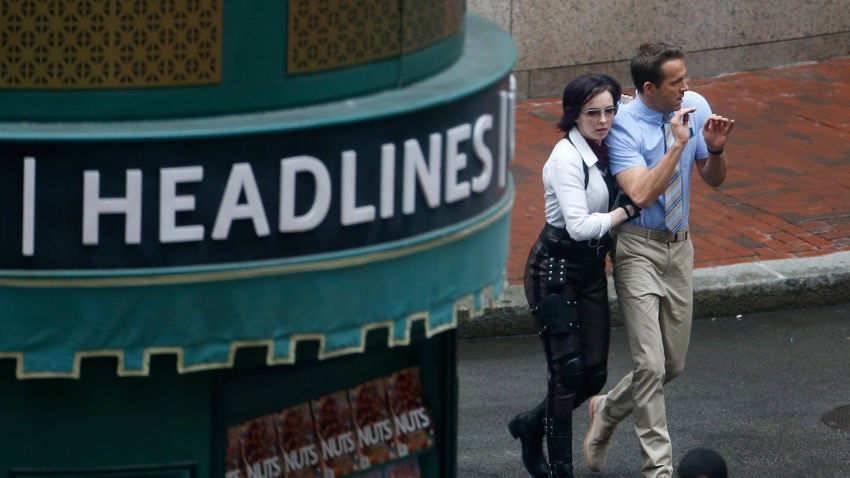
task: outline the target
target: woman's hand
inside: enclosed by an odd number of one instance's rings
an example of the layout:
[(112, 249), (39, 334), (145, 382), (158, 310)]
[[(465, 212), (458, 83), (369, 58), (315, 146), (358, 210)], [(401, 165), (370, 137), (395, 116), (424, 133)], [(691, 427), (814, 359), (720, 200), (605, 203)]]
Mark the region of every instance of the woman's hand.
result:
[[(622, 189), (618, 189), (617, 195), (616, 195), (611, 213), (612, 215), (612, 224), (617, 225), (623, 222), (629, 221), (637, 217), (641, 214), (642, 210), (636, 205), (632, 201), (626, 193)], [(622, 208), (625, 217), (618, 217), (613, 214), (618, 211)]]

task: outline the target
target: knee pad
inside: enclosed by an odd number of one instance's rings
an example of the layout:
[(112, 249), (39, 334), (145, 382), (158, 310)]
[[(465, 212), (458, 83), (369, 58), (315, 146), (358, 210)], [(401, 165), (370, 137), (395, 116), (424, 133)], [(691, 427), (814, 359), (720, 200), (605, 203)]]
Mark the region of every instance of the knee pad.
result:
[(532, 308), (531, 312), (533, 314), (539, 335), (552, 334), (568, 334), (579, 328), (577, 302), (575, 299), (568, 299), (558, 294), (552, 294), (547, 297), (540, 303)]
[[(580, 389), (584, 370), (584, 356), (580, 353), (572, 353), (563, 357), (553, 360), (550, 366), (551, 368), (550, 381), (556, 381), (559, 386), (570, 395), (574, 395)], [(556, 384), (550, 382), (550, 387)]]

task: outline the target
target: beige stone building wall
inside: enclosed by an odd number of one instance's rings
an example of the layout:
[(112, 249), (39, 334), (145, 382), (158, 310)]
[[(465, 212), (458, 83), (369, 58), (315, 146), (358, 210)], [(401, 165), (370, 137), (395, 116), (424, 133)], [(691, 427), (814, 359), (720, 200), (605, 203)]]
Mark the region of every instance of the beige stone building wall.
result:
[(694, 0), (687, 2), (674, 0), (467, 0), (468, 8), (491, 20), (510, 33), (517, 46), (518, 58), (514, 69), (520, 99), (560, 96), (565, 82), (577, 75), (587, 72), (602, 72), (612, 75), (628, 87), (632, 86), (627, 61), (640, 43), (659, 40), (680, 44), (687, 53), (688, 74), (692, 78), (706, 78), (731, 73), (827, 59), (850, 55), (850, 3), (846, 0)]

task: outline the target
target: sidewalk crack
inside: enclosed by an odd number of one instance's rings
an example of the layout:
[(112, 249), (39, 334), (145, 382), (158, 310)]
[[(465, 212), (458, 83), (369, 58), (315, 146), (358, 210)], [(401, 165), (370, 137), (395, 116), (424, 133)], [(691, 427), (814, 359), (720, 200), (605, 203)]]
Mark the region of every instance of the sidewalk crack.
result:
[(806, 116), (801, 114), (795, 114), (796, 117), (812, 122), (816, 123), (837, 131), (842, 132), (846, 132), (848, 131), (839, 126), (824, 122), (811, 117)]

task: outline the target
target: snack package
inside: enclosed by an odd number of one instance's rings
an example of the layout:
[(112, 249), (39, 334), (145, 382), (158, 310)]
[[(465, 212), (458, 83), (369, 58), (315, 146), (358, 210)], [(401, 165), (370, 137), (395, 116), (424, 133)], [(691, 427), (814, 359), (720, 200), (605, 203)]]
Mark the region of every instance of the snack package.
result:
[(384, 470), (383, 478), (422, 478), (421, 470), (417, 458), (408, 458), (408, 459), (397, 462), (387, 466)]
[(225, 478), (244, 478), (244, 472), (241, 454), (241, 438), (243, 431), (242, 425), (235, 425), (228, 428), (227, 435), (227, 439), (225, 463)]
[(383, 379), (376, 379), (359, 385), (349, 390), (349, 398), (353, 411), (354, 421), (357, 432), (358, 454), (360, 462), (360, 469), (365, 469), (393, 459), (397, 456), (392, 418), (387, 407), (386, 399), (385, 384)]
[(309, 403), (304, 403), (286, 409), (276, 415), (276, 425), (278, 441), (282, 460), (283, 474), (284, 478), (321, 478), (320, 448), (315, 433), (315, 429)]
[(256, 477), (277, 478), (283, 476), (280, 459), (277, 453), (276, 436), (274, 425), (274, 415), (268, 415), (250, 420), (244, 424), (244, 428), (241, 443), (242, 456), (246, 470), (246, 477)]
[(389, 408), (394, 422), (398, 456), (403, 456), (434, 445), (434, 431), (433, 422), (424, 404), (421, 384), (419, 367), (411, 367), (392, 374), (387, 380), (387, 392)]
[(358, 470), (355, 430), (352, 419), (352, 412), (347, 397), (346, 390), (338, 392), (313, 400), (311, 405), (315, 426), (321, 449), (320, 453), (324, 478), (334, 478), (343, 476)]

